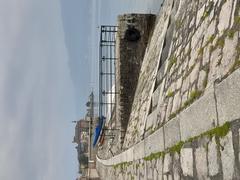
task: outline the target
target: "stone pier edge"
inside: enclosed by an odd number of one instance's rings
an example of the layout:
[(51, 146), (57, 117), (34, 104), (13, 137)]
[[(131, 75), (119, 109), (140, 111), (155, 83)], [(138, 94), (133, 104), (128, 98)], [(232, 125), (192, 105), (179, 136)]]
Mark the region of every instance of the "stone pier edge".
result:
[(194, 138), (200, 137), (202, 135), (206, 135), (209, 133), (214, 133), (214, 129), (217, 130), (217, 128), (224, 128), (228, 127), (229, 123), (228, 123), (240, 118), (240, 83), (238, 83), (240, 79), (240, 69), (237, 70), (227, 77), (227, 78), (220, 82), (216, 83), (205, 91), (203, 95), (190, 106), (176, 116), (163, 126), (147, 137), (127, 150), (109, 159), (100, 159), (97, 155), (97, 161), (103, 165), (108, 166), (112, 166), (124, 163), (130, 162), (148, 157), (152, 154), (162, 152), (168, 152), (172, 148), (177, 148), (190, 140), (190, 141)]

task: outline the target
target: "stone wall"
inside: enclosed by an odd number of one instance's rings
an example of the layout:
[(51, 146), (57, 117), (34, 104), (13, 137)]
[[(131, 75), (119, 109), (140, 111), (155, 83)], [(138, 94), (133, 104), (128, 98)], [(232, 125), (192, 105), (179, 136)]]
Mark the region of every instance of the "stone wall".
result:
[[(106, 175), (111, 179), (145, 179), (149, 180), (173, 179), (193, 180), (198, 179), (229, 180), (240, 178), (240, 161), (239, 157), (240, 153), (239, 135), (240, 131), (240, 108), (239, 104), (240, 100), (240, 83), (236, 83), (240, 78), (240, 70), (239, 68), (225, 79), (217, 84), (213, 87), (207, 89), (203, 96), (199, 99), (191, 106), (184, 110), (177, 116), (147, 137), (122, 153), (107, 160), (98, 159), (97, 164), (100, 176)], [(219, 126), (213, 123), (216, 119), (219, 123)]]
[(165, 0), (156, 23), (152, 37), (146, 49), (133, 102), (129, 121), (123, 147), (123, 152), (105, 160), (98, 158), (97, 165), (100, 176), (110, 179), (145, 179), (149, 180), (156, 179), (193, 179), (209, 179), (213, 180), (224, 179), (240, 179), (240, 162), (239, 157), (240, 147), (239, 143), (240, 111), (240, 6), (240, 0)]
[(239, 132), (240, 122), (238, 120), (218, 128), (184, 142), (179, 143), (167, 150), (150, 154), (144, 158), (131, 161), (127, 161), (110, 166), (103, 165), (102, 163), (98, 162), (99, 173), (101, 177), (109, 177), (106, 179), (130, 180), (134, 179), (143, 180), (163, 180), (168, 179), (181, 180), (198, 180), (196, 179), (205, 180), (219, 180), (223, 179), (226, 180), (239, 179), (240, 175), (239, 152)]
[[(239, 65), (240, 44), (239, 37), (240, 20), (239, 11), (240, 0), (182, 0), (180, 1), (166, 0), (153, 34), (153, 37), (145, 55), (134, 100), (124, 145), (127, 148), (138, 142), (143, 138), (165, 124), (193, 103), (204, 94), (206, 89), (220, 82), (232, 73)], [(215, 125), (219, 124), (215, 118)]]

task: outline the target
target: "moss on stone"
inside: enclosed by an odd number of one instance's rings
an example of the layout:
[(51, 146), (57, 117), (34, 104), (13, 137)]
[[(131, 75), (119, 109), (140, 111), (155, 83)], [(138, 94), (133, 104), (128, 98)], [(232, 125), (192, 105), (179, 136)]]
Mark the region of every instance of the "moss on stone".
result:
[(230, 127), (231, 127), (229, 122), (226, 122), (224, 125), (217, 127), (208, 131), (202, 134), (205, 136), (209, 136), (207, 137), (212, 138), (214, 136), (221, 138), (225, 137), (228, 133), (230, 131)]
[(215, 48), (212, 44), (209, 48), (210, 55), (215, 49)]
[(206, 10), (201, 18), (202, 22), (203, 21), (208, 17), (210, 13), (207, 11)]
[(168, 99), (169, 97), (173, 97), (174, 96), (174, 92), (170, 90), (169, 90), (167, 94)]
[(227, 35), (229, 39), (233, 39), (234, 35), (236, 31), (232, 29), (230, 29), (227, 31)]
[(184, 108), (188, 106), (194, 102), (195, 100), (201, 96), (203, 92), (199, 90), (195, 90), (191, 92), (190, 95), (189, 99), (185, 102), (184, 103)]
[(240, 16), (235, 16), (234, 18), (234, 22), (238, 25), (240, 25)]
[(165, 152), (159, 152), (155, 153), (151, 153), (150, 155), (143, 158), (145, 161), (151, 161), (155, 159), (158, 159), (165, 156)]
[(170, 148), (169, 147), (169, 152), (172, 153), (176, 153), (180, 154), (182, 148), (185, 143), (182, 141), (180, 141), (180, 142)]
[(210, 1), (204, 13), (203, 12), (203, 16), (201, 18), (202, 21), (206, 19), (210, 14), (210, 13), (213, 9), (214, 5), (214, 2), (212, 1)]
[(225, 43), (225, 39), (223, 38), (218, 38), (217, 43), (216, 41), (216, 46), (222, 48), (223, 48)]
[(149, 126), (146, 130), (146, 131), (150, 131), (153, 127), (153, 125)]
[(113, 167), (115, 170), (119, 168), (122, 169), (123, 169), (131, 165), (132, 165), (133, 162), (131, 161), (129, 162), (124, 162), (114, 165)]
[(199, 97), (202, 93), (202, 91), (196, 90), (195, 90), (191, 92), (190, 95), (190, 99), (193, 99), (194, 100)]
[(204, 48), (202, 46), (200, 49), (199, 47), (198, 54), (200, 56), (202, 56), (204, 51)]
[(169, 120), (175, 118), (177, 114), (178, 113), (174, 112), (169, 115)]
[(207, 45), (213, 42), (216, 36), (215, 34), (211, 34), (213, 35), (209, 36), (207, 41), (206, 44)]
[[(215, 128), (205, 132), (197, 136), (192, 137), (185, 141), (180, 141), (176, 144), (165, 151), (163, 151), (155, 153), (151, 153), (150, 155), (143, 158), (146, 161), (151, 161), (155, 159), (158, 159), (165, 156), (168, 153), (176, 153), (180, 154), (182, 147), (183, 149), (184, 144), (191, 142), (191, 143), (196, 140), (203, 137), (207, 136), (211, 139), (215, 136), (216, 139), (222, 138), (226, 136), (229, 133), (231, 126), (230, 122), (227, 122), (221, 126)], [(208, 151), (208, 147), (206, 145), (206, 151)]]
[(175, 22), (176, 29), (180, 29), (183, 23), (184, 22), (179, 19), (178, 18)]
[(184, 109), (191, 104), (198, 98), (202, 95), (203, 91), (197, 90), (195, 90), (191, 92), (190, 95), (189, 99), (186, 101), (185, 101), (183, 105), (179, 107), (176, 111), (171, 113), (168, 118), (169, 120), (175, 118), (177, 115), (178, 114)]
[(175, 63), (177, 62), (177, 58), (175, 56), (171, 56), (173, 57), (170, 57), (168, 66), (167, 70), (170, 71), (170, 70)]

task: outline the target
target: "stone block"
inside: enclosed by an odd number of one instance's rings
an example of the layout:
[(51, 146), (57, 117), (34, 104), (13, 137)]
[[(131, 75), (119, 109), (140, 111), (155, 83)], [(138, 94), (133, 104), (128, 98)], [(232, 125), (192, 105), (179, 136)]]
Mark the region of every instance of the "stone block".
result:
[(230, 29), (232, 27), (234, 22), (235, 16), (236, 5), (237, 1), (235, 0), (234, 1), (234, 3), (232, 9), (233, 7), (232, 11), (231, 20)]
[(182, 88), (182, 92), (184, 92), (188, 90), (189, 88), (190, 80), (189, 75), (187, 78), (183, 80)]
[(200, 180), (206, 180), (208, 179), (207, 174), (208, 174), (207, 161), (207, 152), (206, 148), (202, 147), (198, 147), (200, 148), (197, 148), (195, 152), (196, 162), (196, 166), (198, 178)]
[(180, 114), (180, 124), (181, 140), (185, 141), (186, 140), (192, 137), (197, 136), (204, 132), (208, 131), (208, 130), (213, 128), (215, 123), (216, 123), (217, 118), (214, 94), (213, 88), (206, 91), (205, 91), (204, 95), (194, 102), (186, 109), (182, 112)]
[(181, 165), (184, 177), (185, 176), (189, 176), (193, 177), (193, 152), (192, 148), (182, 148), (181, 151)]
[(158, 86), (162, 80), (164, 76), (164, 71), (166, 63), (165, 61), (164, 63), (160, 68), (158, 71), (157, 76), (156, 82)]
[(145, 141), (145, 156), (147, 156), (151, 154), (151, 153), (160, 152), (158, 151), (163, 151), (164, 149), (164, 145), (163, 132), (163, 128), (161, 128), (159, 129), (152, 134), (147, 137), (144, 141)]
[(210, 65), (209, 69), (210, 69), (208, 77), (208, 84), (207, 88), (208, 87), (213, 84), (216, 79), (221, 78), (221, 72), (219, 66), (219, 62), (220, 62), (222, 58), (222, 54), (221, 51), (223, 51), (219, 48), (217, 48), (217, 49), (213, 51), (210, 59)]
[[(181, 88), (183, 79), (182, 76), (177, 80), (176, 87), (176, 89), (180, 89)], [(182, 67), (182, 66), (181, 65), (181, 67)]]
[(180, 91), (178, 91), (174, 97), (172, 110), (170, 111), (173, 113), (177, 112), (176, 111), (180, 106), (181, 102), (181, 98)]
[(233, 179), (234, 169), (234, 158), (235, 160), (234, 154), (232, 137), (232, 133), (230, 131), (227, 136), (226, 136), (220, 140), (220, 143), (223, 148), (221, 150), (221, 157), (223, 168), (223, 179), (226, 180), (231, 180)]
[(159, 180), (160, 178), (157, 170), (155, 169), (154, 168), (153, 176), (153, 180)]
[[(207, 24), (201, 24), (201, 26), (197, 28), (197, 29), (194, 34), (192, 38), (192, 45), (191, 43), (192, 52), (195, 53), (191, 55), (191, 58), (195, 59), (197, 57), (198, 51), (198, 50), (201, 46), (201, 41), (204, 36), (205, 32), (205, 29)], [(206, 23), (205, 21), (204, 23)]]
[(196, 21), (196, 26), (198, 26), (201, 19), (203, 15), (205, 10), (205, 6), (202, 6), (201, 9), (198, 10)]
[(210, 58), (210, 49), (209, 51), (210, 46), (208, 46), (204, 48), (203, 52), (203, 56), (202, 65), (205, 66), (208, 62), (209, 64)]
[(207, 28), (204, 38), (203, 43), (203, 45), (206, 45), (209, 40), (211, 36), (215, 34), (216, 24), (216, 20), (213, 20), (209, 25)]
[(157, 120), (157, 116), (159, 111), (157, 110), (159, 109), (155, 109), (152, 113), (148, 115), (146, 122), (146, 130), (148, 130), (154, 126), (155, 123), (156, 125)]
[(220, 169), (220, 166), (218, 162), (217, 144), (216, 143), (215, 138), (213, 138), (212, 141), (209, 142), (208, 147), (208, 166), (209, 174), (210, 176), (214, 176), (218, 174)]
[(133, 159), (135, 160), (142, 159), (145, 155), (145, 143), (146, 142), (142, 141), (140, 142), (133, 147), (134, 148), (133, 151)]
[(191, 73), (190, 74), (190, 84), (193, 84), (194, 82), (194, 80), (195, 82), (198, 76), (200, 65), (199, 61), (198, 63), (196, 63)]
[(157, 175), (157, 179), (155, 180), (162, 179), (163, 171), (163, 162), (162, 158), (158, 158), (160, 159), (157, 159), (156, 167)]
[(173, 172), (174, 180), (180, 180), (181, 178), (181, 170), (180, 157), (178, 153), (176, 153), (174, 154), (173, 167)]
[(152, 180), (153, 178), (153, 167), (151, 162), (149, 161), (146, 162), (147, 168), (147, 180)]
[(180, 141), (180, 128), (179, 119), (180, 118), (176, 117), (175, 118), (170, 120), (167, 124), (164, 125), (164, 129), (165, 147), (166, 149), (171, 147), (176, 144)]
[(170, 174), (171, 168), (172, 159), (169, 153), (167, 154), (166, 154), (164, 158), (163, 171), (163, 175), (166, 176), (169, 174)]
[(221, 70), (221, 76), (223, 76), (227, 74), (234, 63), (236, 58), (237, 52), (238, 37), (238, 33), (235, 33), (232, 39), (230, 38), (226, 38), (225, 41), (223, 50), (223, 54), (221, 62), (221, 66), (220, 72)]
[(240, 69), (239, 69), (234, 72), (227, 78), (221, 82), (221, 83), (216, 86), (216, 90), (217, 108), (219, 116), (219, 125), (221, 125), (225, 123), (227, 121), (231, 121), (240, 118)]
[(198, 84), (197, 85), (199, 90), (203, 90), (205, 88), (204, 85), (205, 81), (204, 83), (207, 74), (206, 71), (202, 70), (203, 71), (200, 71), (198, 80)]
[(170, 97), (168, 103), (166, 113), (166, 115), (167, 121), (171, 113), (173, 101), (173, 97)]
[(160, 84), (154, 92), (153, 91), (152, 100), (152, 107), (154, 110), (157, 106), (158, 101), (159, 99), (161, 87), (161, 86)]
[(220, 33), (221, 34), (222, 34), (224, 30), (228, 28), (230, 21), (231, 14), (232, 2), (234, 0), (227, 0), (223, 5), (219, 16), (219, 20), (218, 29)]

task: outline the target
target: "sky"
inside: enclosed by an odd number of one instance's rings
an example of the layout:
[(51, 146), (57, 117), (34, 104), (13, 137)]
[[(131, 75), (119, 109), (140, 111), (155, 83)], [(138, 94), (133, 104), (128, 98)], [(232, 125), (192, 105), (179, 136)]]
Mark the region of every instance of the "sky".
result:
[(119, 1), (105, 0), (0, 0), (0, 123), (0, 180), (12, 180), (17, 178), (21, 180), (68, 180), (76, 178), (78, 169), (76, 148), (72, 141), (74, 133), (74, 125), (70, 122), (84, 117), (86, 111), (85, 104), (91, 91), (97, 92), (98, 66), (98, 27), (102, 24), (115, 24), (117, 15), (126, 12), (146, 12), (157, 13), (160, 6), (159, 0), (123, 0)]

